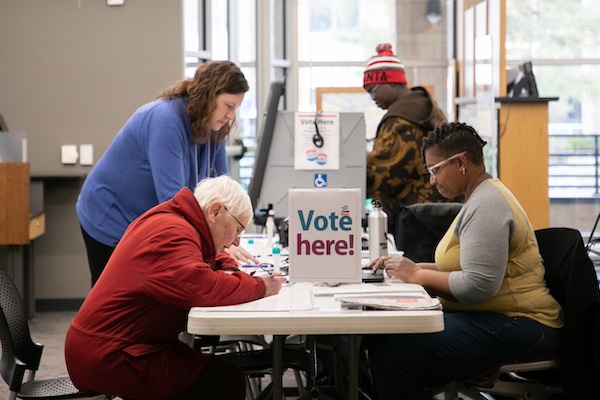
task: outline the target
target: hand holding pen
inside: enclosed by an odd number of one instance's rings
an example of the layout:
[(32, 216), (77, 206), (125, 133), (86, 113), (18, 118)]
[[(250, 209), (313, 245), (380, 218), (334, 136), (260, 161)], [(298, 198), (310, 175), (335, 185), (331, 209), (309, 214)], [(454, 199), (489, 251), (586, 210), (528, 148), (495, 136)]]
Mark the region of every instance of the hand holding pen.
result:
[(265, 275), (261, 276), (265, 284), (266, 290), (265, 297), (273, 295), (278, 294), (282, 287), (287, 281), (287, 278), (283, 276), (278, 273), (269, 272), (269, 275)]
[[(265, 282), (266, 292), (265, 297), (273, 295), (278, 294), (281, 289), (283, 284), (287, 283), (287, 278), (279, 273), (274, 273), (272, 264), (266, 263), (262, 263), (258, 266), (265, 272), (268, 273), (259, 277)], [(252, 271), (249, 275), (254, 276), (256, 271)]]

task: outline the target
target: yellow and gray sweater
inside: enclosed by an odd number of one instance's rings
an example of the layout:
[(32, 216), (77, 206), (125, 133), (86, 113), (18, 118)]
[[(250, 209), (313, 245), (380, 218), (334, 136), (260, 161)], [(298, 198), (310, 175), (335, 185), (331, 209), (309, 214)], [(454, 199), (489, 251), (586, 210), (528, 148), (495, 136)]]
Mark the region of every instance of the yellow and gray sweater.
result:
[(458, 302), (442, 300), (445, 311), (478, 311), (502, 313), (510, 317), (526, 317), (548, 326), (557, 328), (562, 326), (563, 318), (561, 307), (549, 292), (544, 279), (545, 270), (533, 229), (524, 211), (512, 193), (497, 179), (489, 179), (479, 185), (464, 205), (445, 235), (438, 244), (435, 254), (435, 261), (439, 271), (452, 271), (449, 278), (451, 292)]

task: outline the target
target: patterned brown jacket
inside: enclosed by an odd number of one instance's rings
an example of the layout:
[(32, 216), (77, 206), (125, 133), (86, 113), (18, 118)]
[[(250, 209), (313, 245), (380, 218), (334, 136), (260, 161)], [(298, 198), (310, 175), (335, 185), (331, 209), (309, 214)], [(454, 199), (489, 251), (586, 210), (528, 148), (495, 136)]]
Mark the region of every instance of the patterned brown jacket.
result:
[(389, 106), (388, 110), (379, 124), (374, 142), (372, 151), (367, 154), (367, 197), (381, 200), (384, 209), (388, 215), (392, 215), (394, 201), (399, 201), (407, 205), (418, 203), (456, 201), (455, 199), (444, 199), (428, 181), (428, 177), (424, 172), (424, 162), (421, 155), (423, 137), (437, 124), (447, 120), (441, 109), (424, 87), (413, 87), (411, 92), (399, 98)]

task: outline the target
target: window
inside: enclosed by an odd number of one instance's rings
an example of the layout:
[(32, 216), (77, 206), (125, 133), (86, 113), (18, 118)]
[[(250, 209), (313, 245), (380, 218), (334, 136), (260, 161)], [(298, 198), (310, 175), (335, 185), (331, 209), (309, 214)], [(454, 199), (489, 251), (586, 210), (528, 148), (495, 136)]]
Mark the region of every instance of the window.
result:
[(600, 26), (596, 23), (600, 18), (600, 10), (595, 2), (582, 0), (507, 0), (507, 22), (506, 53), (507, 65), (514, 67), (525, 61), (532, 61), (539, 92), (542, 97), (559, 96), (559, 102), (550, 102), (550, 131), (563, 133), (576, 127), (586, 132), (600, 132), (600, 121), (597, 110), (600, 105), (600, 63), (597, 56), (600, 51)]
[(596, 198), (600, 195), (598, 186), (599, 176), (598, 161), (600, 124), (600, 62), (597, 55), (600, 51), (600, 27), (597, 23), (600, 17), (600, 12), (595, 1), (583, 0), (506, 0), (507, 22), (506, 52), (507, 66), (515, 67), (525, 61), (532, 61), (538, 90), (541, 97), (559, 97), (558, 101), (549, 103), (550, 161), (550, 198)]
[[(236, 144), (241, 140), (249, 151), (240, 159), (230, 156), (230, 171), (233, 178), (238, 180), (246, 187), (251, 176), (253, 161), (253, 152), (256, 145), (256, 133), (261, 122), (258, 118), (266, 101), (270, 80), (284, 77), (290, 64), (286, 61), (286, 49), (288, 0), (275, 0), (257, 2), (256, 0), (183, 0), (184, 28), (185, 76), (192, 76), (200, 64), (212, 60), (230, 60), (239, 65), (249, 83), (250, 89), (246, 94), (237, 116), (237, 129), (230, 139), (230, 144)], [(265, 22), (270, 28), (264, 29)], [(269, 43), (268, 47), (262, 44)]]
[[(446, 12), (445, 2), (438, 0), (271, 0), (267, 1), (245, 0), (184, 0), (186, 75), (193, 73), (199, 64), (208, 60), (229, 59), (240, 65), (251, 86), (239, 111), (236, 137), (242, 139), (249, 150), (239, 162), (239, 170), (234, 159), (230, 165), (231, 174), (245, 185), (249, 182), (253, 160), (253, 153), (271, 81), (286, 76), (286, 96), (283, 108), (309, 112), (316, 110), (316, 87), (360, 87), (367, 60), (374, 55), (376, 46), (380, 43), (391, 42), (394, 51), (404, 63), (410, 86), (425, 85), (434, 87), (435, 97), (443, 109), (447, 109), (447, 68), (446, 19), (428, 17), (429, 4), (439, 2), (442, 15)], [(296, 8), (290, 10), (290, 4), (297, 4)]]
[(298, 110), (306, 112), (316, 111), (316, 87), (362, 87), (362, 76), (368, 59), (375, 54), (376, 44), (386, 42), (395, 43), (395, 0), (298, 0), (297, 19), (298, 29), (297, 40), (298, 76)]
[(298, 20), (298, 62), (354, 62), (363, 67), (367, 59), (372, 55), (377, 44), (383, 42), (396, 43), (394, 34), (396, 24), (394, 0), (298, 0), (297, 16)]

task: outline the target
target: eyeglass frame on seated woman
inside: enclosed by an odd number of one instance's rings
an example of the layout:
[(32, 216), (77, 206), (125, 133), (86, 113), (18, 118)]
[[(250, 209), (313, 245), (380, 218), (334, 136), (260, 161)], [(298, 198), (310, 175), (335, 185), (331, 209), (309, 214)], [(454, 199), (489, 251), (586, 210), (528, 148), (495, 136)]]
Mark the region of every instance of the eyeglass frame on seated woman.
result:
[(425, 166), (425, 172), (435, 179), (436, 179), (436, 175), (441, 167), (454, 160), (461, 156), (462, 156), (468, 153), (467, 151), (463, 151), (447, 158), (437, 163), (432, 166)]

